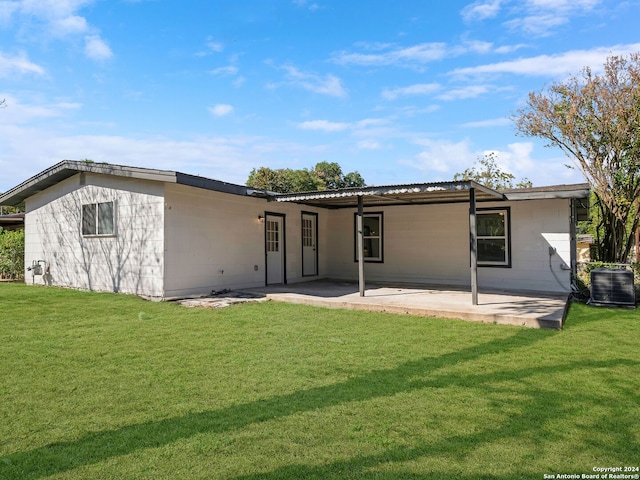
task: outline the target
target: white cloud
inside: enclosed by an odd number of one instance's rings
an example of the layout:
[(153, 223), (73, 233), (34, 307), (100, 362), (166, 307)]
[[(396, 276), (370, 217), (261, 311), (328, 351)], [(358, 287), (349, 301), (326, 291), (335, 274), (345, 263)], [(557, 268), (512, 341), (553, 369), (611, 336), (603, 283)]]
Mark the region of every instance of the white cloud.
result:
[(558, 78), (575, 74), (588, 65), (595, 74), (601, 72), (607, 57), (613, 55), (627, 55), (640, 49), (640, 43), (635, 44), (617, 45), (606, 47), (600, 47), (589, 50), (575, 50), (553, 55), (543, 55), (509, 61), (457, 69), (450, 72), (451, 75), (470, 76), (488, 74), (510, 74)]
[(401, 162), (402, 164), (426, 173), (429, 178), (440, 180), (451, 180), (454, 174), (472, 166), (487, 154), (494, 153), (498, 165), (501, 169), (514, 175), (518, 181), (527, 177), (536, 186), (570, 183), (580, 183), (584, 180), (579, 172), (565, 167), (571, 161), (565, 157), (538, 158), (533, 142), (518, 142), (510, 144), (505, 148), (478, 150), (473, 149), (469, 141), (465, 140), (454, 142), (447, 140), (421, 139), (414, 142), (423, 148), (413, 159)]
[(470, 122), (465, 123), (461, 125), (462, 127), (473, 128), (486, 128), (499, 127), (506, 126), (512, 124), (512, 122), (509, 118), (504, 117), (500, 118), (490, 119), (485, 120)]
[(320, 5), (314, 2), (310, 2), (307, 0), (293, 0), (293, 4), (301, 8), (306, 8), (311, 11), (315, 11), (319, 9)]
[(452, 89), (436, 97), (441, 100), (448, 101), (459, 100), (464, 99), (475, 98), (479, 96), (487, 93), (491, 91), (492, 87), (488, 85), (471, 85), (463, 87)]
[(507, 45), (495, 48), (494, 52), (498, 54), (506, 54), (514, 52), (523, 48), (525, 48), (528, 46), (525, 44), (516, 44), (514, 45)]
[(559, 12), (570, 12), (589, 11), (598, 5), (602, 3), (602, 0), (526, 0), (525, 4), (528, 10), (533, 11), (547, 11), (551, 10)]
[(9, 56), (0, 51), (0, 78), (15, 74), (22, 74), (31, 73), (41, 75), (45, 73), (44, 68), (30, 61), (27, 57), (26, 53), (22, 52), (14, 56)]
[(500, 10), (502, 0), (481, 0), (465, 6), (461, 13), (463, 19), (467, 22), (481, 21), (490, 18), (496, 17)]
[(10, 1), (0, 1), (0, 23), (6, 24), (10, 21), (14, 13), (18, 11), (20, 6), (18, 3)]
[(448, 51), (446, 43), (435, 42), (433, 43), (424, 43), (407, 47), (396, 47), (389, 50), (390, 46), (385, 45), (376, 47), (376, 50), (383, 48), (388, 51), (369, 53), (351, 53), (344, 50), (333, 55), (332, 60), (336, 63), (343, 65), (382, 66), (407, 66), (420, 65), (445, 58)]
[(331, 74), (323, 75), (325, 76), (304, 72), (293, 66), (288, 65), (279, 68), (285, 72), (285, 80), (280, 83), (273, 83), (267, 86), (270, 88), (277, 88), (283, 85), (288, 85), (303, 89), (311, 92), (323, 95), (342, 98), (347, 96), (347, 92), (343, 86), (341, 80), (337, 77)]
[(334, 53), (331, 58), (333, 62), (342, 65), (377, 66), (391, 66), (409, 68), (421, 68), (428, 63), (467, 54), (488, 54), (495, 50), (493, 43), (479, 40), (468, 40), (456, 45), (448, 45), (442, 42), (423, 43), (409, 46), (400, 46), (389, 44), (356, 44), (365, 51), (359, 52), (350, 52), (345, 50)]
[(531, 36), (548, 36), (560, 26), (569, 23), (573, 16), (583, 15), (592, 13), (593, 9), (602, 3), (602, 0), (522, 0), (517, 2), (501, 0), (478, 0), (462, 8), (461, 17), (467, 22), (477, 22), (498, 17), (502, 10), (503, 5), (508, 4), (510, 8), (504, 9), (505, 15), (516, 16), (502, 24), (511, 30)]
[(436, 176), (440, 175), (442, 178), (451, 179), (456, 172), (461, 171), (473, 164), (479, 153), (472, 151), (468, 139), (455, 143), (448, 140), (440, 140), (424, 139), (415, 141), (424, 149), (417, 154), (414, 160), (406, 163), (419, 170), (431, 173), (436, 172)]
[(218, 104), (213, 106), (208, 109), (211, 114), (215, 116), (220, 117), (225, 116), (233, 112), (234, 108), (233, 106), (226, 104)]
[(533, 186), (540, 186), (584, 182), (584, 178), (577, 170), (567, 168), (566, 164), (571, 164), (571, 160), (563, 156), (554, 156), (546, 158), (537, 158), (535, 146), (532, 142), (516, 142), (507, 145), (507, 149), (486, 150), (482, 154), (494, 153), (499, 167), (503, 170), (514, 175), (516, 182), (526, 178), (533, 182)]
[(225, 49), (224, 48), (223, 44), (219, 42), (209, 41), (206, 44), (207, 48), (213, 52), (221, 52)]
[(377, 150), (381, 148), (381, 144), (378, 141), (370, 139), (366, 139), (368, 140), (364, 140), (357, 142), (357, 147), (358, 149), (367, 150)]
[(85, 34), (85, 53), (88, 58), (101, 61), (111, 57), (112, 53), (105, 41), (101, 39), (96, 28), (92, 27), (84, 16), (78, 15), (81, 10), (95, 1), (93, 0), (2, 0), (0, 4), (0, 20), (7, 24), (14, 20), (30, 25), (29, 33), (33, 36), (42, 37), (51, 37), (61, 39)]
[[(531, 36), (535, 36), (542, 37), (551, 35), (557, 28), (570, 22), (572, 17), (587, 14), (591, 14), (594, 8), (603, 2), (600, 0), (526, 0), (521, 10), (523, 15), (504, 23), (505, 26), (511, 30)], [(514, 11), (521, 13), (517, 8)]]
[(5, 191), (45, 169), (64, 159), (80, 159), (89, 158), (97, 162), (107, 162), (117, 164), (177, 171), (240, 184), (244, 184), (251, 169), (263, 165), (290, 167), (294, 161), (285, 159), (305, 159), (304, 166), (308, 166), (307, 158), (316, 157), (326, 151), (326, 146), (318, 146), (282, 141), (255, 136), (196, 136), (180, 139), (175, 139), (162, 136), (130, 136), (101, 134), (97, 135), (69, 135), (63, 130), (56, 131), (50, 124), (45, 128), (25, 127), (17, 125), (0, 124), (0, 142), (3, 151), (0, 160), (0, 191)]
[(551, 14), (532, 15), (511, 20), (504, 23), (506, 27), (513, 31), (521, 32), (530, 36), (542, 37), (551, 35), (554, 29), (569, 22), (569, 18), (566, 16)]
[(85, 37), (85, 54), (89, 59), (100, 61), (107, 60), (113, 56), (113, 54), (109, 46), (97, 35), (93, 35)]
[(493, 43), (484, 41), (474, 40), (468, 40), (470, 41), (465, 41), (461, 47), (458, 47), (461, 49), (461, 53), (465, 53), (469, 52), (473, 53), (484, 54), (490, 53), (493, 49)]
[[(8, 148), (0, 161), (0, 166), (10, 177), (2, 179), (0, 190), (5, 190), (63, 159), (78, 159), (89, 158), (95, 161), (104, 161), (126, 165), (182, 171), (214, 178), (243, 183), (252, 165), (248, 163), (245, 148), (251, 150), (251, 139), (230, 139), (213, 137), (179, 141), (161, 137), (157, 138), (130, 138), (112, 135), (85, 135), (67, 136), (42, 130), (0, 126), (0, 138)], [(29, 164), (23, 166), (19, 160), (26, 157), (30, 159)]]
[(298, 128), (305, 130), (311, 130), (328, 132), (332, 132), (343, 131), (352, 127), (349, 123), (333, 122), (325, 120), (313, 120), (311, 121), (306, 121), (298, 124)]
[(87, 31), (89, 27), (85, 18), (77, 15), (68, 16), (51, 20), (51, 27), (54, 34), (58, 36), (63, 36), (77, 34), (81, 34)]
[(406, 87), (402, 87), (390, 89), (384, 89), (382, 93), (383, 97), (389, 100), (394, 100), (400, 96), (419, 95), (426, 95), (434, 93), (442, 88), (440, 84), (436, 83), (428, 83), (426, 84), (417, 84)]
[(210, 74), (217, 76), (233, 76), (237, 74), (238, 73), (238, 69), (236, 66), (230, 65), (229, 66), (219, 67), (213, 70), (209, 71)]
[(34, 19), (42, 24), (41, 32), (57, 37), (85, 33), (89, 28), (85, 18), (76, 14), (82, 8), (92, 3), (92, 0), (16, 0), (14, 1), (4, 1), (0, 3), (0, 18), (10, 21), (15, 16), (22, 16), (30, 19)]
[(298, 128), (305, 130), (311, 130), (329, 132), (352, 131), (358, 135), (370, 135), (371, 130), (387, 124), (387, 120), (379, 118), (368, 118), (354, 122), (334, 122), (326, 120), (313, 120), (302, 122), (297, 124)]
[(50, 104), (36, 105), (24, 103), (16, 97), (10, 94), (0, 92), (0, 99), (5, 99), (7, 104), (7, 109), (0, 114), (0, 124), (22, 124), (36, 120), (54, 118), (63, 116), (82, 107), (80, 103), (62, 102), (54, 103)]
[(219, 53), (224, 51), (224, 45), (220, 42), (214, 41), (212, 37), (208, 37), (205, 46), (205, 50), (197, 52), (195, 55), (199, 57), (202, 57), (210, 55), (213, 53)]

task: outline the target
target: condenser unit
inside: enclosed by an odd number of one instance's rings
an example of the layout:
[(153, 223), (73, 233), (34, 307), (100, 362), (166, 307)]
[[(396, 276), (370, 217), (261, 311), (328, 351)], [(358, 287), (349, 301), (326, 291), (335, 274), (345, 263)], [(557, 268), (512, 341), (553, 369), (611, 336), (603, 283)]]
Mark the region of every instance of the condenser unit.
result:
[(599, 268), (591, 271), (591, 303), (624, 306), (635, 306), (634, 276), (632, 271), (623, 269), (611, 269)]

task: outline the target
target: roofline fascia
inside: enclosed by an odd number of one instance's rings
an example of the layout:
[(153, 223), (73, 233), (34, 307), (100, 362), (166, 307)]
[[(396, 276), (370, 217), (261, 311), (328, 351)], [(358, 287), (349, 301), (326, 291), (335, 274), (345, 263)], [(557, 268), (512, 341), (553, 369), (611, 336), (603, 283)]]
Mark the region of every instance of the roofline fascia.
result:
[[(10, 205), (20, 205), (27, 197), (20, 194), (53, 176), (68, 171), (68, 175), (63, 175), (62, 180), (73, 176), (79, 173), (91, 173), (117, 176), (121, 177), (178, 184), (238, 195), (247, 195), (268, 197), (273, 194), (269, 192), (259, 192), (248, 187), (221, 181), (174, 171), (125, 166), (103, 163), (98, 163), (70, 160), (64, 160), (33, 176), (15, 187), (0, 195), (0, 204), (4, 204), (10, 199), (17, 196), (19, 200), (5, 204)], [(48, 186), (40, 190), (35, 190), (32, 195), (44, 190)]]
[(587, 188), (586, 189), (570, 190), (545, 191), (535, 192), (510, 192), (504, 194), (506, 199), (511, 201), (545, 199), (576, 199), (589, 198), (591, 189)]

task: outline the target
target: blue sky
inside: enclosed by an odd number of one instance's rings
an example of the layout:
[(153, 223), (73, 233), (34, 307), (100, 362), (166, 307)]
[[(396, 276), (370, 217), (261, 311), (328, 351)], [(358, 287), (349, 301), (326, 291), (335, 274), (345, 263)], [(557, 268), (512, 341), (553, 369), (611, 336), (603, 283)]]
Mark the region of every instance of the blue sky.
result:
[(322, 160), (339, 162), (345, 171), (358, 170), (370, 185), (448, 180), (490, 151), (496, 154), (501, 166), (518, 177), (528, 177), (536, 185), (582, 182), (579, 172), (564, 167), (570, 161), (557, 149), (545, 148), (543, 142), (517, 135), (509, 117), (522, 107), (528, 93), (578, 73), (586, 65), (598, 72), (607, 56), (640, 51), (639, 0), (481, 0), (475, 1), (357, 0), (0, 0), (0, 96), (8, 105), (0, 111), (0, 191), (4, 191), (63, 159), (90, 159), (100, 162), (175, 170), (243, 184), (254, 166), (309, 168)]

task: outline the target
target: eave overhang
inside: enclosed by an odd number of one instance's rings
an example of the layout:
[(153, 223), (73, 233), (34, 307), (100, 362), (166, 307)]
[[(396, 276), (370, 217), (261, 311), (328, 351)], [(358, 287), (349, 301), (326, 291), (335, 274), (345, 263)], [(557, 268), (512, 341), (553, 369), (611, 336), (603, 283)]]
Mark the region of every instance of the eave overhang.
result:
[[(155, 181), (178, 184), (239, 195), (249, 195), (249, 189), (245, 186), (238, 185), (198, 176), (172, 171), (116, 165), (111, 164), (80, 161), (64, 160), (34, 176), (6, 192), (0, 196), (0, 205), (18, 206), (24, 204), (25, 199), (49, 188), (79, 173), (89, 173), (109, 175), (141, 180)], [(252, 190), (251, 195), (260, 196), (260, 190)]]

